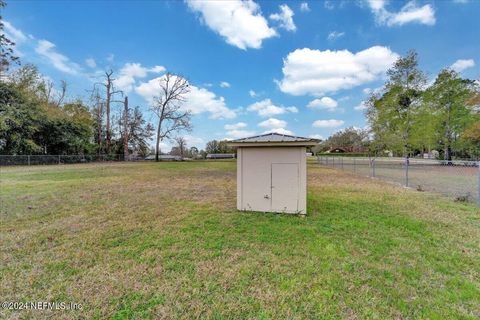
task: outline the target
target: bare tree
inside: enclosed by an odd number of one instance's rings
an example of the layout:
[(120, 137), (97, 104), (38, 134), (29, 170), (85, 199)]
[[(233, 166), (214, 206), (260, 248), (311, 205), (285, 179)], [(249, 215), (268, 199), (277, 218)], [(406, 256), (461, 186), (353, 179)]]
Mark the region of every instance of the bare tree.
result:
[(127, 161), (129, 156), (128, 145), (128, 128), (129, 124), (128, 117), (129, 113), (128, 106), (128, 98), (129, 97), (125, 96), (124, 103), (124, 120), (123, 118), (124, 124), (123, 144), (124, 150), (124, 161)]
[(93, 115), (95, 122), (97, 133), (96, 141), (97, 143), (97, 154), (101, 154), (103, 150), (102, 149), (103, 124), (104, 110), (104, 104), (103, 100), (100, 95), (98, 88), (94, 87), (91, 91), (90, 99), (92, 107), (91, 106), (91, 111)]
[(189, 91), (189, 86), (187, 80), (179, 76), (167, 73), (160, 80), (159, 86), (160, 94), (155, 99), (154, 105), (152, 107), (153, 112), (157, 115), (159, 120), (157, 130), (155, 160), (159, 161), (159, 143), (165, 139), (171, 139), (172, 133), (184, 130), (188, 131), (191, 130), (190, 115), (190, 111), (185, 111), (180, 107), (185, 103), (186, 97)]
[(105, 105), (106, 109), (106, 149), (108, 154), (110, 150), (111, 140), (111, 131), (110, 122), (111, 116), (110, 118), (112, 96), (117, 93), (119, 93), (122, 91), (115, 91), (113, 85), (113, 83), (115, 79), (112, 78), (113, 73), (113, 69), (105, 72), (106, 83), (104, 85), (106, 88), (106, 101)]
[(182, 158), (185, 156), (185, 152), (187, 147), (187, 143), (185, 139), (186, 138), (181, 137), (177, 137), (176, 136), (175, 141), (177, 144), (178, 149)]
[(105, 138), (106, 142), (106, 152), (109, 153), (110, 151), (112, 131), (111, 128), (111, 106), (113, 102), (117, 102), (124, 103), (124, 101), (114, 101), (113, 99), (116, 94), (120, 94), (123, 98), (123, 91), (115, 89), (114, 84), (115, 79), (113, 77), (113, 70), (110, 69), (103, 74), (104, 81), (95, 83), (92, 92), (99, 92), (98, 86), (105, 87), (105, 98), (103, 99), (104, 103), (102, 104), (102, 108), (104, 107), (106, 114), (106, 126), (105, 130), (106, 136)]
[(41, 82), (40, 84), (41, 90), (39, 90), (39, 94), (43, 97), (41, 98), (48, 103), (52, 102), (51, 101), (52, 93), (54, 89), (54, 85), (53, 81), (49, 80), (50, 79), (46, 79)]
[(63, 102), (65, 98), (67, 90), (67, 83), (65, 80), (61, 80), (60, 85), (60, 91), (58, 95), (58, 98), (55, 104), (56, 104), (57, 107), (61, 107), (60, 106)]

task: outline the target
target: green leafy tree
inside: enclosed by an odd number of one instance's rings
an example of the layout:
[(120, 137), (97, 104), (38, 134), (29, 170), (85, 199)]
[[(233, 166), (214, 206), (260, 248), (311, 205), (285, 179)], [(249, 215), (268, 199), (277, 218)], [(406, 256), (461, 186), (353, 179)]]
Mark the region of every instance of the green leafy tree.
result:
[(462, 141), (464, 144), (464, 146), (470, 156), (470, 157), (478, 159), (480, 158), (480, 118), (478, 115), (475, 122), (463, 132), (462, 137)]
[(25, 65), (11, 74), (7, 83), (1, 83), (0, 122), (1, 152), (5, 154), (64, 154), (89, 153), (93, 151), (93, 122), (92, 115), (84, 104), (80, 101), (64, 103), (66, 84), (62, 82), (62, 88), (57, 95), (52, 83), (45, 81), (34, 65)]
[[(2, 16), (0, 14), (0, 80), (4, 76), (9, 67), (11, 63), (19, 64), (19, 57), (15, 53), (13, 49), (15, 44), (12, 40), (7, 37), (4, 31), (4, 24)], [(5, 7), (7, 2), (0, 0), (0, 13)]]
[(405, 57), (401, 57), (397, 60), (392, 68), (387, 71), (387, 81), (382, 94), (373, 94), (366, 103), (367, 107), (366, 115), (375, 139), (375, 145), (379, 146), (383, 145), (393, 151), (407, 155), (411, 154), (415, 146), (415, 124), (415, 120), (421, 106), (423, 90), (426, 83), (426, 77), (422, 71), (418, 68), (418, 59), (415, 51), (410, 51)]
[(236, 149), (228, 146), (228, 141), (226, 140), (219, 141), (217, 140), (214, 140), (207, 142), (205, 151), (209, 154), (214, 153), (234, 153)]
[(436, 138), (443, 151), (444, 159), (448, 160), (452, 160), (452, 149), (462, 149), (462, 141), (460, 138), (462, 134), (475, 120), (472, 109), (467, 103), (474, 93), (474, 82), (460, 77), (458, 73), (452, 70), (446, 69), (440, 72), (432, 86), (425, 92), (425, 104), (431, 106), (427, 109), (431, 112), (431, 119), (430, 123), (434, 124)]
[(148, 155), (149, 151), (149, 146), (148, 141), (153, 137), (155, 129), (152, 124), (148, 123), (144, 118), (143, 114), (139, 106), (137, 106), (133, 109), (133, 113), (129, 117), (129, 147), (135, 152), (137, 152), (142, 155)]
[(5, 154), (27, 154), (36, 153), (41, 151), (41, 147), (34, 139), (35, 135), (39, 130), (41, 126), (41, 120), (45, 117), (39, 106), (25, 98), (20, 90), (16, 89), (15, 84), (0, 82), (0, 153)]

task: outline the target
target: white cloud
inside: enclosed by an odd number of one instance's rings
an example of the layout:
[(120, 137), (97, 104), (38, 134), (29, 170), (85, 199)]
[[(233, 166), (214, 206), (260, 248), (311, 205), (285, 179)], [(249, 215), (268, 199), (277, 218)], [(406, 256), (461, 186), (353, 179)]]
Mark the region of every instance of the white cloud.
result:
[(457, 72), (461, 72), (467, 69), (475, 66), (475, 61), (472, 59), (460, 59), (458, 60), (450, 66), (451, 69)]
[(274, 118), (270, 118), (266, 120), (259, 123), (258, 126), (265, 128), (283, 128), (287, 126), (287, 122), (283, 120), (281, 120)]
[(308, 136), (311, 138), (320, 140), (324, 140), (324, 137), (322, 135), (318, 134), (313, 134)]
[(107, 56), (106, 60), (111, 63), (113, 62), (115, 57), (113, 53), (111, 53)]
[(162, 152), (166, 152), (172, 148), (171, 144), (165, 141), (163, 141), (159, 143), (159, 148)]
[(196, 146), (202, 144), (204, 144), (205, 141), (200, 137), (196, 136), (189, 135), (185, 135), (182, 137), (186, 140), (187, 146)]
[(224, 129), (229, 130), (235, 130), (247, 127), (247, 124), (243, 122), (237, 122), (239, 123), (231, 124), (226, 124), (224, 127)]
[(289, 106), (291, 107), (285, 107), (285, 110), (292, 113), (298, 113), (298, 109), (294, 106)]
[(345, 34), (345, 32), (333, 31), (329, 33), (327, 39), (332, 41), (339, 38), (344, 36)]
[(259, 116), (266, 117), (280, 114), (284, 114), (289, 112), (293, 113), (297, 113), (298, 109), (295, 107), (286, 107), (273, 105), (272, 101), (269, 99), (264, 99), (264, 100), (254, 103), (247, 107), (247, 111), (252, 111), (257, 112)]
[(255, 133), (254, 131), (242, 130), (235, 130), (237, 129), (233, 130), (227, 131), (227, 135), (232, 138), (235, 139), (237, 139), (255, 135)]
[(192, 114), (198, 114), (206, 112), (210, 113), (211, 118), (215, 119), (219, 119), (226, 118), (228, 119), (236, 117), (235, 112), (227, 107), (225, 101), (223, 97), (218, 97), (212, 92), (206, 89), (190, 85), (190, 91), (187, 97), (186, 107), (191, 110)]
[(368, 3), (370, 7), (373, 11), (378, 11), (384, 9), (385, 5), (386, 5), (386, 1), (384, 0), (367, 0)]
[(282, 28), (286, 29), (288, 31), (296, 31), (296, 25), (294, 24), (293, 17), (294, 14), (292, 10), (285, 4), (279, 6), (280, 10), (280, 12), (279, 13), (271, 14), (269, 18), (272, 20), (276, 21), (279, 23), (279, 27)]
[(347, 89), (373, 81), (381, 77), (385, 72), (398, 58), (398, 54), (392, 52), (389, 48), (381, 46), (373, 46), (373, 47), (354, 53), (347, 50), (334, 51), (328, 50), (323, 51), (306, 48), (302, 49), (298, 49), (288, 54), (284, 61), (284, 65), (282, 69), (284, 76), (282, 80), (277, 82), (281, 91), (287, 93), (294, 95), (303, 95), (307, 94), (316, 95), (322, 95), (328, 92), (334, 92), (343, 89)]
[(362, 89), (362, 92), (367, 95), (373, 94), (371, 93), (377, 94), (381, 92), (383, 88), (383, 86), (378, 86), (380, 87), (373, 88), (369, 88), (369, 87)]
[(314, 122), (313, 122), (312, 126), (318, 128), (335, 128), (343, 125), (344, 123), (344, 121), (342, 120), (330, 119), (328, 120), (317, 120)]
[(312, 108), (322, 109), (326, 109), (330, 111), (334, 111), (337, 107), (338, 106), (338, 102), (333, 99), (329, 97), (323, 97), (320, 99), (315, 99), (309, 102), (307, 106), (307, 107)]
[(263, 132), (263, 134), (274, 133), (282, 134), (287, 135), (291, 135), (295, 134), (291, 131), (284, 128), (273, 128), (273, 129)]
[(285, 128), (288, 124), (286, 121), (277, 119), (275, 118), (270, 118), (264, 121), (263, 121), (258, 124), (259, 127), (268, 128), (268, 130), (263, 132), (263, 134), (272, 133), (276, 133), (289, 135), (293, 135), (293, 132)]
[(244, 50), (248, 48), (261, 49), (262, 41), (277, 35), (276, 31), (268, 26), (267, 20), (262, 16), (259, 5), (251, 0), (243, 1), (239, 0), (221, 1), (210, 1), (186, 0), (190, 9), (201, 14), (202, 21), (211, 29), (222, 36), (228, 44), (232, 45)]
[(155, 73), (161, 73), (166, 71), (165, 67), (161, 66), (157, 66), (159, 65), (153, 67), (149, 69), (148, 68), (148, 72)]
[(254, 97), (258, 95), (254, 90), (249, 90), (249, 93), (250, 97)]
[(329, 0), (325, 0), (324, 3), (324, 7), (329, 10), (333, 10), (335, 7), (333, 2)]
[(85, 64), (89, 67), (92, 68), (96, 68), (97, 64), (96, 66), (96, 61), (92, 58), (88, 58), (85, 60)]
[(300, 11), (305, 12), (309, 12), (311, 11), (307, 2), (302, 2), (300, 5)]
[(367, 105), (366, 105), (365, 101), (362, 101), (360, 104), (354, 107), (354, 110), (358, 111), (362, 111), (367, 109)]
[(220, 83), (220, 87), (225, 88), (229, 88), (231, 87), (230, 83), (223, 81)]
[(20, 30), (15, 28), (12, 24), (7, 21), (3, 21), (4, 27), (4, 31), (7, 37), (11, 40), (17, 44), (24, 42), (27, 40), (27, 36)]
[(121, 90), (127, 93), (133, 90), (136, 83), (136, 78), (142, 78), (146, 77), (148, 73), (161, 73), (165, 71), (165, 68), (162, 66), (155, 66), (151, 68), (144, 67), (139, 63), (127, 63), (119, 70), (119, 77), (115, 81), (115, 85)]
[(436, 21), (435, 16), (434, 10), (430, 4), (425, 5), (421, 7), (416, 7), (415, 2), (411, 1), (404, 6), (401, 11), (395, 14), (388, 20), (387, 25), (401, 25), (414, 22), (427, 25), (434, 25)]
[[(229, 118), (233, 118), (237, 115), (235, 112), (227, 107), (223, 97), (218, 97), (212, 92), (204, 88), (199, 88), (189, 83), (190, 92), (185, 97), (186, 101), (183, 105), (184, 110), (190, 110), (193, 115), (204, 113), (209, 113), (211, 118), (216, 119)], [(135, 87), (135, 91), (150, 103), (152, 103), (155, 97), (160, 94), (160, 83), (164, 76), (163, 76), (144, 82)]]
[(69, 58), (62, 54), (58, 53), (55, 49), (55, 44), (47, 40), (39, 40), (35, 49), (36, 53), (45, 58), (53, 65), (53, 67), (65, 73), (75, 75), (79, 73), (80, 68), (78, 64), (71, 62)]
[(362, 88), (362, 92), (367, 95), (373, 92), (373, 89), (372, 89), (368, 87), (363, 89)]
[(373, 13), (378, 24), (390, 26), (401, 26), (408, 23), (418, 23), (428, 25), (434, 25), (436, 21), (434, 8), (429, 4), (427, 4), (421, 7), (417, 7), (415, 1), (411, 1), (402, 7), (400, 11), (396, 13), (388, 11), (385, 7), (387, 2), (383, 0), (368, 0), (368, 3)]

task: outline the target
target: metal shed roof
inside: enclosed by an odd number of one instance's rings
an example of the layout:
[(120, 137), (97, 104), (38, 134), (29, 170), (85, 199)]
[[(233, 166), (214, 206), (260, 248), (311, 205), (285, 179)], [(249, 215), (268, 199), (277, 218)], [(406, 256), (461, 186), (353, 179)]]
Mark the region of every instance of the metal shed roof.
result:
[(239, 146), (262, 145), (284, 145), (307, 146), (312, 146), (318, 144), (319, 140), (315, 139), (289, 135), (274, 133), (269, 133), (267, 134), (259, 135), (230, 141), (228, 145), (235, 146)]

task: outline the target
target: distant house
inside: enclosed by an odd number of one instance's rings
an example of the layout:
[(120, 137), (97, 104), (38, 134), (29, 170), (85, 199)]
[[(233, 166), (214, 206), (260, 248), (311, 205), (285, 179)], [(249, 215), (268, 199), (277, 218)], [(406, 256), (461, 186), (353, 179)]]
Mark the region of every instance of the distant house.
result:
[(209, 159), (231, 159), (235, 158), (236, 153), (213, 153), (211, 154), (207, 154), (206, 158)]
[[(162, 161), (182, 161), (182, 157), (181, 156), (169, 155), (159, 155), (159, 160)], [(150, 155), (146, 157), (145, 160), (155, 160), (155, 155)]]
[(364, 153), (368, 152), (368, 148), (362, 147), (336, 147), (326, 151), (329, 153)]

